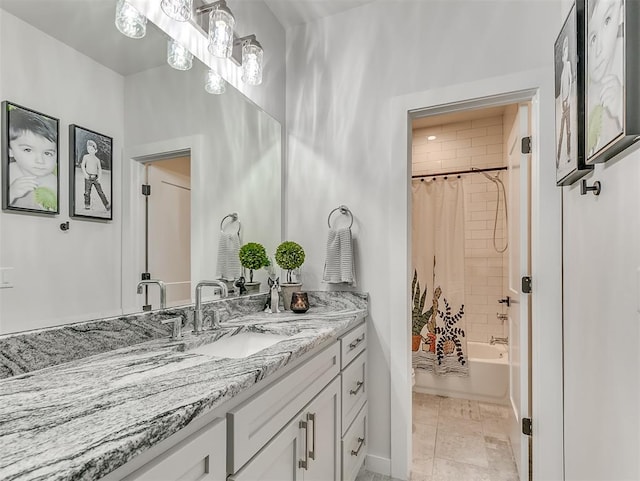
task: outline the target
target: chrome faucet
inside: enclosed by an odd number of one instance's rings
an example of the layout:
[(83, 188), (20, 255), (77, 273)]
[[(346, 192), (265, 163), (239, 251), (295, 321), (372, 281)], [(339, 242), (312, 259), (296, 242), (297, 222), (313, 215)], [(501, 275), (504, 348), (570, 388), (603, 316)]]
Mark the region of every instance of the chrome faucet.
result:
[(156, 284), (160, 287), (160, 308), (166, 308), (166, 286), (164, 282), (160, 280), (154, 279), (150, 279), (148, 280), (143, 280), (138, 283), (137, 288), (137, 293), (142, 295), (143, 291), (143, 286), (147, 285)]
[(508, 343), (508, 337), (496, 337), (492, 336), (489, 342), (491, 344), (489, 345), (502, 344), (507, 345)]
[[(228, 294), (228, 291), (225, 283), (219, 280), (213, 280), (209, 281), (205, 280), (206, 281), (201, 281), (196, 285), (195, 292), (194, 324), (193, 329), (193, 334), (200, 334), (203, 330), (203, 313), (201, 296), (202, 288), (206, 286), (217, 287), (220, 289), (220, 294), (221, 298), (226, 298)], [(214, 314), (213, 327), (219, 327), (219, 322)]]

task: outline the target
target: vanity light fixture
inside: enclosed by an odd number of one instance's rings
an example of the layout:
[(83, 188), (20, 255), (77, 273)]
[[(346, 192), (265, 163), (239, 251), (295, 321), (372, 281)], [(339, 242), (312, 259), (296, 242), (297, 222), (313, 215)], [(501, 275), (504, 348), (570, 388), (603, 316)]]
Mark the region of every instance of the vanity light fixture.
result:
[(211, 8), (209, 16), (208, 48), (211, 54), (220, 58), (229, 58), (232, 53), (234, 36), (235, 18), (230, 10), (227, 6), (225, 0), (219, 0), (219, 1), (207, 6), (207, 9)]
[(123, 34), (128, 37), (136, 39), (144, 37), (146, 33), (146, 28), (147, 18), (125, 0), (118, 0), (116, 9), (115, 20), (115, 24), (118, 30)]
[(170, 38), (168, 41), (167, 54), (167, 61), (170, 66), (178, 70), (187, 70), (191, 69), (193, 60), (193, 54), (190, 52), (182, 45)]
[(178, 21), (185, 22), (191, 19), (193, 8), (193, 0), (162, 0), (160, 6), (164, 13), (171, 18)]
[(226, 83), (222, 76), (213, 70), (211, 69), (206, 72), (205, 89), (209, 94), (224, 94), (226, 87)]
[(263, 61), (263, 50), (259, 42), (255, 39), (255, 35), (252, 35), (242, 41), (242, 64), (241, 62), (242, 73), (241, 80), (249, 85), (258, 85), (262, 83)]

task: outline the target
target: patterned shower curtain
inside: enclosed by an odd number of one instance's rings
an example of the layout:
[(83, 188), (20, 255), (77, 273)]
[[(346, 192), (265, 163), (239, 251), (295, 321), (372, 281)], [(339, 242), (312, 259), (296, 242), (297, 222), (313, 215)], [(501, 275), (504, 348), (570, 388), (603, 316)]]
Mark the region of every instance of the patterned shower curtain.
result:
[(412, 285), (412, 363), (414, 368), (423, 369), (439, 374), (468, 375), (466, 332), (464, 313), (464, 239), (464, 196), (462, 179), (443, 179), (427, 181), (414, 181), (412, 187), (413, 218), (412, 247), (413, 267), (414, 271)]

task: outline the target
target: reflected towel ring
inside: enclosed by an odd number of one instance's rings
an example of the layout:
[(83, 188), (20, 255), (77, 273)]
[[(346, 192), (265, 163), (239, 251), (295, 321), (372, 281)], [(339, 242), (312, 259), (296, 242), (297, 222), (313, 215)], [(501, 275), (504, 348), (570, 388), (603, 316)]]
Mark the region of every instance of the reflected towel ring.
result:
[(330, 220), (333, 213), (339, 210), (341, 214), (350, 216), (350, 223), (349, 228), (351, 228), (353, 224), (353, 215), (349, 208), (348, 207), (344, 205), (340, 205), (340, 206), (336, 208), (331, 211), (328, 217), (328, 225), (330, 229), (331, 227)]
[(224, 232), (223, 224), (227, 218), (231, 218), (231, 220), (228, 225), (234, 222), (238, 222), (238, 228), (237, 235), (241, 234), (240, 233), (241, 228), (241, 224), (239, 220), (238, 219), (238, 214), (236, 213), (231, 213), (222, 218), (220, 225), (220, 228), (221, 232)]

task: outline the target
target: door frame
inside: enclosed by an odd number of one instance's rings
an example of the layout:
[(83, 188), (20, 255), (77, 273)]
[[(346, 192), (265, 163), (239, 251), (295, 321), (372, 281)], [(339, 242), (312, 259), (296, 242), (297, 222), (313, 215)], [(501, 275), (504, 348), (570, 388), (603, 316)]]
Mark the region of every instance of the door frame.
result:
[[(133, 146), (125, 150), (123, 157), (124, 165), (122, 170), (123, 174), (122, 185), (123, 198), (122, 205), (127, 207), (123, 208), (122, 231), (122, 302), (123, 314), (131, 313), (140, 311), (140, 304), (137, 298), (136, 288), (140, 274), (144, 268), (144, 198), (141, 193), (140, 187), (145, 180), (144, 173), (145, 163), (171, 158), (182, 154), (190, 156), (192, 171), (194, 165), (199, 165), (202, 157), (204, 139), (202, 135), (196, 135), (176, 138)], [(193, 256), (193, 237), (192, 239), (192, 251), (191, 272), (194, 273)], [(192, 224), (194, 217), (194, 207), (192, 202), (191, 217)]]
[(389, 245), (394, 246), (388, 257), (390, 278), (389, 282), (390, 318), (398, 319), (399, 325), (390, 325), (389, 337), (391, 449), (389, 470), (392, 478), (409, 479), (411, 463), (411, 368), (410, 345), (411, 202), (411, 120), (417, 113), (430, 115), (526, 100), (532, 101), (531, 240), (531, 275), (533, 279), (531, 360), (532, 368), (533, 474), (533, 480), (563, 479), (562, 310), (562, 191), (555, 186), (555, 163), (543, 159), (554, 159), (555, 117), (554, 109), (555, 101), (552, 68), (544, 68), (409, 94), (393, 98), (390, 103), (390, 114), (394, 120), (391, 141), (391, 156), (400, 160), (390, 180), (388, 219)]

